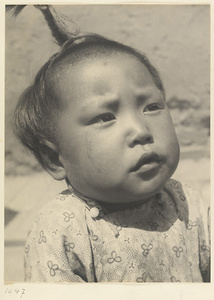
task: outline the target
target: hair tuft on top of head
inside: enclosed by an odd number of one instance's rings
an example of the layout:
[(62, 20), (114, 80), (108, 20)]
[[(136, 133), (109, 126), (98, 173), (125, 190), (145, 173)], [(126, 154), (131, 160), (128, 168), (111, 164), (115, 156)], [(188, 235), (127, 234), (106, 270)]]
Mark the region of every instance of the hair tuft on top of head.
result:
[[(50, 5), (34, 5), (35, 8), (39, 9), (42, 13), (51, 31), (52, 35), (55, 39), (57, 43), (61, 46), (68, 40), (75, 36), (80, 32), (79, 28), (75, 22), (74, 22), (69, 18), (63, 14), (59, 12), (58, 12)], [(10, 12), (11, 11), (13, 16), (15, 17), (28, 5), (7, 5), (6, 8), (6, 12)]]
[(35, 5), (35, 7), (39, 9), (42, 13), (51, 31), (52, 35), (60, 46), (73, 37), (75, 37), (80, 32), (79, 28), (75, 22), (74, 22), (69, 18), (63, 14), (59, 12), (56, 11), (52, 6), (48, 5)]

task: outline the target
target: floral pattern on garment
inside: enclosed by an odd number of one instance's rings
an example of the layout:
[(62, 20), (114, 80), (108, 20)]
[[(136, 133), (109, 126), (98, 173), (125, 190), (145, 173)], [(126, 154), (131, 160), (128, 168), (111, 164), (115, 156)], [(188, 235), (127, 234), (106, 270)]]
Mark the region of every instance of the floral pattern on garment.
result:
[[(25, 258), (25, 271), (26, 281), (41, 282), (133, 282), (137, 283), (152, 282), (196, 282), (209, 281), (210, 247), (208, 225), (208, 209), (206, 204), (199, 196), (197, 192), (175, 180), (169, 180), (161, 193), (157, 194), (151, 200), (134, 207), (113, 212), (108, 211), (95, 201), (82, 199), (68, 190), (63, 192), (47, 204), (40, 213), (29, 233), (24, 250)], [(93, 207), (99, 210), (97, 217), (89, 212)]]

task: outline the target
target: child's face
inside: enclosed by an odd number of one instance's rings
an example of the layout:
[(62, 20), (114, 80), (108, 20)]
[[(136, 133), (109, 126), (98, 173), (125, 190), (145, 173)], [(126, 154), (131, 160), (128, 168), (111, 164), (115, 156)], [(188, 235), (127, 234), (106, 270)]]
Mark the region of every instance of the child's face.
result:
[(58, 76), (55, 80), (56, 93), (67, 106), (60, 116), (58, 121), (59, 147), (59, 156), (71, 185), (80, 192), (88, 196), (104, 202), (122, 203), (143, 200), (151, 196), (160, 190), (175, 171), (179, 158), (179, 146), (170, 115), (163, 96), (154, 83), (150, 74), (144, 65), (136, 58), (127, 54), (115, 55), (104, 58), (87, 60), (74, 66), (67, 66), (58, 71)]

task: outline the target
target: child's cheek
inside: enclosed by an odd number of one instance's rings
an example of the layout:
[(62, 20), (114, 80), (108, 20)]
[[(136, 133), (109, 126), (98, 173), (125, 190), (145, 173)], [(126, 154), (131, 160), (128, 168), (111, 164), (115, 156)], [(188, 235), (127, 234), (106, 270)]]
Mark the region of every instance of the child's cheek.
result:
[(92, 158), (92, 152), (91, 145), (91, 141), (89, 137), (86, 137), (85, 139), (85, 143), (86, 155), (88, 159)]
[(86, 151), (85, 159), (86, 159), (88, 163), (92, 165), (92, 169), (97, 169), (98, 173), (102, 173), (104, 169), (112, 169), (112, 172), (115, 168), (115, 159), (117, 155), (117, 151), (118, 152), (107, 135), (105, 138), (101, 138), (97, 136), (94, 134), (88, 134), (85, 139)]

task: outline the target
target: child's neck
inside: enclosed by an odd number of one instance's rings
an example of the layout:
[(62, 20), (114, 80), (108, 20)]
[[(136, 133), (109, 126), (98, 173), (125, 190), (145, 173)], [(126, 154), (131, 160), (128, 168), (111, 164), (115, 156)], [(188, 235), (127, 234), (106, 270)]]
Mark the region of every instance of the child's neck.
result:
[(92, 198), (89, 197), (83, 194), (75, 189), (69, 184), (68, 186), (71, 192), (78, 197), (87, 202), (96, 201), (99, 205), (110, 212), (112, 212), (130, 208), (135, 207), (144, 203), (146, 203), (155, 197), (156, 197), (156, 195), (160, 194), (160, 192), (146, 199), (136, 201), (132, 202), (121, 203), (105, 202)]
[(110, 203), (104, 202), (100, 202), (98, 203), (110, 212), (112, 212), (116, 211), (130, 208), (135, 207), (139, 205), (143, 205), (142, 204), (147, 202), (152, 199), (153, 199), (154, 196), (150, 197), (146, 199), (132, 202), (122, 203)]

